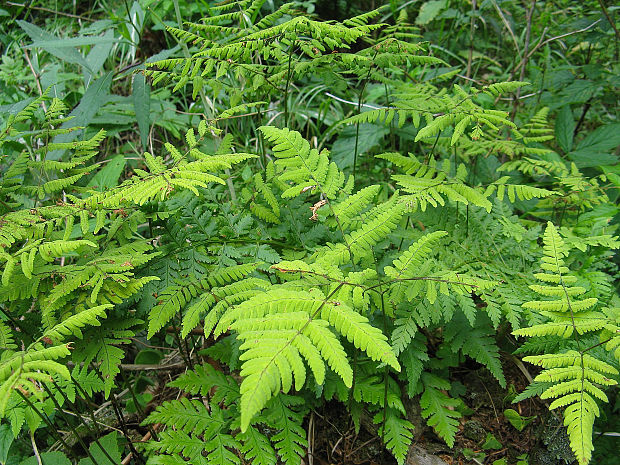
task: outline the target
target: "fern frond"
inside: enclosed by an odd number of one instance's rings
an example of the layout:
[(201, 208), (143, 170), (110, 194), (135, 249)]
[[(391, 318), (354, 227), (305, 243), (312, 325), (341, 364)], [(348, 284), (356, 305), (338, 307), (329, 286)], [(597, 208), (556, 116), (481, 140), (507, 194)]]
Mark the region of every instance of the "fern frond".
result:
[(461, 417), (460, 413), (454, 409), (458, 404), (457, 400), (451, 398), (442, 391), (450, 389), (450, 382), (429, 373), (423, 373), (421, 380), (424, 386), (424, 390), (420, 399), (420, 405), (422, 409), (421, 415), (427, 419), (428, 425), (432, 427), (441, 438), (452, 448), (459, 423), (457, 419)]
[(577, 278), (571, 275), (565, 261), (569, 254), (569, 249), (553, 224), (549, 221), (543, 237), (543, 256), (541, 262), (542, 272), (534, 275), (542, 284), (529, 287), (547, 300), (527, 302), (522, 306), (536, 310), (550, 321), (513, 331), (514, 334), (535, 337), (555, 335), (564, 338), (574, 337), (578, 349), (541, 355), (527, 356), (524, 360), (543, 367), (543, 371), (534, 379), (535, 383), (546, 383), (546, 389), (540, 395), (543, 399), (556, 398), (550, 405), (550, 409), (564, 407), (564, 424), (567, 428), (571, 447), (581, 465), (589, 463), (594, 449), (592, 441), (593, 425), (596, 418), (600, 414), (596, 399), (603, 402), (608, 402), (608, 398), (602, 389), (597, 386), (610, 386), (618, 383), (608, 375), (618, 375), (618, 369), (586, 352), (591, 348), (582, 348), (583, 343), (580, 338), (582, 334), (601, 330), (606, 327), (616, 328), (605, 314), (589, 310), (598, 303), (596, 298), (577, 299), (585, 292), (584, 288), (573, 286)]
[(240, 358), (244, 361), (241, 373), (244, 378), (241, 388), (241, 425), (243, 432), (248, 427), (252, 417), (263, 408), (267, 401), (281, 390), (287, 392), (295, 385), (296, 389), (302, 388), (306, 375), (302, 361), (302, 356), (311, 368), (318, 384), (322, 384), (325, 372), (324, 359), (349, 387), (352, 383), (352, 371), (341, 343), (328, 327), (332, 326), (336, 331), (370, 356), (374, 360), (388, 364), (398, 371), (400, 367), (384, 335), (376, 328), (370, 325), (367, 319), (341, 302), (331, 300), (318, 292), (310, 293), (274, 288), (267, 292), (257, 295), (225, 312), (215, 329), (216, 337), (227, 329), (235, 330), (244, 342), (241, 347), (244, 352)]
[(390, 450), (396, 459), (398, 464), (401, 465), (405, 462), (413, 437), (413, 432), (414, 427), (408, 420), (401, 418), (400, 413), (394, 409), (388, 408), (385, 415), (385, 422), (383, 412), (378, 413), (373, 417), (373, 422), (380, 425), (378, 433), (383, 439), (387, 448)]

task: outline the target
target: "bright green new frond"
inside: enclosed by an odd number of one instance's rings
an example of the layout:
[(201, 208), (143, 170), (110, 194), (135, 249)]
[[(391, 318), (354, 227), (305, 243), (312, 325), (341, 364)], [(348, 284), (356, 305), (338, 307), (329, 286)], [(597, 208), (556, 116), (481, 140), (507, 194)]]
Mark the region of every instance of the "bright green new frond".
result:
[[(522, 306), (536, 311), (549, 321), (514, 331), (514, 334), (532, 337), (558, 336), (575, 340), (578, 349), (525, 357), (525, 361), (541, 366), (543, 370), (535, 379), (535, 383), (545, 383), (546, 389), (539, 395), (545, 399), (556, 398), (550, 405), (550, 409), (564, 408), (564, 424), (567, 428), (571, 447), (581, 465), (589, 463), (593, 450), (592, 435), (595, 418), (600, 415), (596, 399), (608, 403), (608, 397), (600, 386), (610, 386), (618, 383), (609, 376), (617, 376), (617, 369), (587, 352), (592, 348), (584, 348), (580, 336), (586, 333), (601, 331), (602, 338), (606, 327), (616, 328), (605, 313), (589, 310), (597, 304), (597, 298), (577, 299), (586, 291), (582, 287), (572, 286), (576, 281), (565, 264), (569, 249), (553, 224), (549, 222), (543, 237), (543, 256), (540, 264), (544, 272), (534, 274), (543, 284), (530, 286), (531, 289), (548, 300), (526, 302)], [(613, 345), (605, 348), (612, 349)]]
[(323, 195), (329, 199), (335, 198), (344, 184), (345, 178), (344, 173), (340, 171), (335, 163), (329, 161), (329, 152), (325, 150), (319, 152), (315, 149), (311, 149), (309, 143), (296, 131), (292, 131), (287, 128), (281, 129), (269, 126), (261, 126), (260, 129), (266, 139), (274, 144), (273, 151), (276, 158), (276, 165), (284, 168), (284, 172), (279, 176), (279, 181), (286, 184), (293, 183), (281, 194), (283, 198), (292, 198), (306, 192), (319, 190)]
[(434, 207), (446, 205), (444, 197), (452, 201), (479, 206), (490, 212), (492, 205), (483, 192), (469, 186), (464, 183), (467, 172), (462, 164), (454, 177), (448, 175), (450, 167), (449, 162), (439, 169), (433, 159), (429, 165), (418, 162), (414, 157), (409, 158), (393, 154), (383, 154), (378, 157), (387, 159), (404, 168), (406, 175), (393, 175), (392, 177), (402, 188), (404, 192), (408, 194), (401, 198), (406, 202), (414, 212), (419, 208), (424, 212), (429, 204)]
[(399, 203), (378, 215), (377, 217), (366, 223), (360, 228), (346, 235), (344, 240), (353, 255), (352, 260), (359, 261), (360, 258), (369, 253), (373, 246), (388, 236), (397, 226), (400, 220), (405, 213), (406, 206), (402, 203)]
[(549, 190), (527, 185), (508, 184), (507, 182), (510, 178), (507, 176), (501, 178), (488, 186), (484, 195), (487, 197), (494, 193), (496, 193), (498, 199), (502, 201), (506, 195), (510, 201), (514, 203), (516, 199), (522, 200), (530, 200), (533, 198), (542, 198), (554, 195), (554, 192)]
[(86, 309), (76, 314), (71, 316), (44, 333), (43, 337), (47, 337), (56, 343), (62, 342), (68, 335), (74, 335), (81, 339), (82, 337), (82, 333), (80, 329), (86, 326), (100, 326), (99, 318), (106, 318), (106, 310), (112, 307), (112, 305), (107, 304)]
[(322, 384), (325, 372), (323, 360), (339, 375), (349, 387), (352, 383), (352, 371), (345, 352), (330, 326), (360, 349), (366, 352), (371, 359), (388, 364), (397, 370), (401, 369), (386, 338), (379, 329), (372, 327), (366, 318), (339, 301), (333, 301), (317, 292), (312, 293), (275, 288), (267, 292), (257, 295), (227, 311), (220, 320), (215, 331), (216, 336), (228, 328), (238, 332), (238, 337), (244, 341), (241, 347), (243, 353), (240, 358), (244, 361), (241, 373), (244, 378), (241, 388), (241, 420), (242, 430), (246, 429), (254, 415), (264, 407), (267, 401), (281, 390), (287, 393), (294, 385), (299, 390), (305, 381), (306, 375), (302, 357), (311, 368), (317, 383)]
[(11, 330), (4, 322), (0, 321), (0, 350), (11, 350), (17, 348)]
[(56, 360), (67, 357), (70, 353), (70, 345), (66, 344), (47, 347), (43, 347), (39, 342), (25, 350), (16, 352), (3, 352), (3, 358), (0, 362), (0, 418), (5, 417), (7, 405), (17, 389), (27, 396), (31, 394), (41, 398), (46, 397), (40, 388), (36, 386), (34, 382), (52, 383), (54, 374), (66, 379), (70, 379), (70, 373), (66, 366)]
[(506, 82), (496, 83), (483, 87), (482, 91), (494, 97), (497, 97), (503, 94), (507, 93), (511, 93), (522, 87), (530, 85), (530, 82), (520, 81), (508, 81)]
[(354, 194), (347, 197), (343, 200), (332, 206), (333, 213), (337, 221), (333, 221), (337, 224), (344, 230), (348, 229), (352, 223), (355, 217), (368, 208), (371, 203), (371, 200), (376, 196), (380, 189), (380, 185), (371, 185), (359, 190), (359, 191)]
[(444, 231), (436, 231), (421, 237), (415, 242), (403, 253), (393, 261), (393, 266), (385, 267), (384, 272), (387, 276), (393, 279), (406, 279), (418, 276), (424, 260), (433, 250), (433, 248), (439, 240), (448, 234)]
[(385, 363), (392, 367), (395, 371), (400, 371), (400, 366), (390, 346), (387, 341), (387, 337), (378, 329), (369, 324), (368, 319), (350, 308), (344, 304), (337, 302), (327, 302), (322, 307), (320, 311), (320, 316), (331, 324), (338, 332), (344, 336), (359, 349), (364, 351), (369, 355), (371, 359)]

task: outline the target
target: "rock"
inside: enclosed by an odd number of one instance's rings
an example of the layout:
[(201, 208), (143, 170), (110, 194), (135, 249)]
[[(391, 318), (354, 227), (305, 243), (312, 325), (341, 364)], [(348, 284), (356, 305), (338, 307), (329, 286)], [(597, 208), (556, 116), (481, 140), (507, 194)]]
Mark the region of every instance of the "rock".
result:
[(470, 420), (465, 423), (463, 427), (463, 436), (477, 443), (481, 442), (486, 438), (487, 432), (482, 423), (476, 420)]
[(444, 460), (434, 455), (430, 454), (425, 450), (418, 446), (412, 446), (409, 450), (405, 464), (408, 465), (448, 465)]

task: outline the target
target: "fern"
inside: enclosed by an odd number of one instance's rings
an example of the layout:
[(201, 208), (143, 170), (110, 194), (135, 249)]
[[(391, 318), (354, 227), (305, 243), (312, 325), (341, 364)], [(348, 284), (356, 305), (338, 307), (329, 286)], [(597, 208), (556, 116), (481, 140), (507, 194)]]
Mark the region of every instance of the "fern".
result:
[(385, 415), (385, 422), (382, 412), (377, 413), (372, 420), (376, 424), (381, 424), (378, 433), (383, 439), (387, 447), (393, 454), (400, 465), (405, 462), (413, 436), (412, 431), (414, 427), (409, 421), (400, 417), (399, 412), (392, 409), (388, 408)]
[(399, 184), (408, 195), (402, 197), (414, 212), (419, 207), (423, 212), (429, 204), (435, 207), (445, 204), (444, 196), (450, 200), (467, 204), (473, 204), (491, 211), (492, 205), (483, 193), (465, 184), (464, 180), (467, 175), (467, 171), (463, 165), (459, 166), (455, 177), (448, 177), (447, 173), (450, 169), (450, 165), (447, 159), (441, 170), (436, 167), (434, 161), (427, 165), (420, 163), (413, 158), (408, 159), (400, 155), (394, 154), (384, 154), (379, 156), (406, 168), (407, 175), (392, 175), (393, 179)]
[(451, 448), (454, 444), (456, 432), (458, 431), (458, 419), (462, 415), (454, 409), (458, 404), (457, 400), (451, 398), (443, 392), (450, 388), (450, 383), (444, 379), (438, 377), (429, 373), (422, 373), (421, 381), (424, 390), (420, 399), (420, 405), (422, 409), (421, 415), (428, 420), (427, 422), (436, 432)]
[(598, 303), (596, 298), (578, 299), (585, 292), (584, 288), (572, 285), (577, 281), (564, 262), (570, 251), (553, 225), (549, 221), (543, 239), (544, 246), (541, 264), (542, 271), (534, 275), (542, 284), (529, 286), (537, 293), (547, 299), (527, 302), (523, 305), (538, 312), (546, 318), (547, 322), (514, 331), (514, 334), (531, 337), (557, 336), (574, 339), (578, 350), (564, 350), (560, 352), (525, 357), (524, 360), (542, 367), (543, 371), (533, 380), (538, 383), (552, 383), (540, 394), (543, 399), (556, 399), (550, 404), (549, 409), (564, 407), (564, 424), (567, 428), (571, 447), (580, 464), (589, 464), (593, 450), (592, 437), (594, 420), (599, 414), (598, 401), (608, 402), (607, 396), (599, 386), (616, 385), (617, 381), (609, 378), (609, 375), (618, 375), (618, 371), (606, 362), (598, 359), (588, 353), (593, 348), (584, 346), (582, 336), (587, 333), (599, 331), (607, 325), (611, 324), (603, 313), (591, 309)]
[[(289, 291), (284, 289), (275, 289), (256, 296), (229, 310), (223, 315), (215, 329), (216, 337), (229, 328), (238, 332), (238, 337), (246, 342), (240, 347), (244, 352), (240, 359), (244, 361), (241, 373), (244, 378), (241, 388), (241, 430), (246, 431), (252, 417), (262, 409), (270, 398), (281, 390), (286, 393), (293, 387), (293, 380), (296, 389), (301, 389), (306, 379), (306, 373), (302, 358), (308, 363), (317, 382), (322, 385), (325, 374), (325, 362), (339, 375), (348, 386), (352, 386), (352, 371), (341, 343), (327, 327), (330, 326), (360, 349), (364, 350), (373, 360), (387, 363), (395, 369), (401, 370), (382, 332), (368, 324), (368, 320), (340, 302), (331, 300), (331, 295), (326, 296), (316, 289), (314, 293)], [(261, 344), (255, 345), (259, 339)]]

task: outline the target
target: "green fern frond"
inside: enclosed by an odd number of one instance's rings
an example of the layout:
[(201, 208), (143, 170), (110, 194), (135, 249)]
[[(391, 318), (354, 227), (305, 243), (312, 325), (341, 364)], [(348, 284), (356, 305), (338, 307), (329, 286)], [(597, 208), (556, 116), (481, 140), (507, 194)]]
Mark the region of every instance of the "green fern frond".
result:
[(459, 404), (456, 399), (451, 398), (442, 391), (450, 389), (450, 382), (429, 373), (423, 373), (421, 380), (424, 390), (420, 399), (420, 405), (422, 409), (421, 415), (427, 420), (428, 425), (432, 427), (441, 438), (451, 447), (454, 445), (455, 437), (459, 426), (458, 418), (462, 417), (459, 412), (453, 409)]
[(378, 412), (373, 419), (373, 423), (380, 425), (378, 433), (383, 439), (386, 446), (392, 453), (397, 460), (397, 464), (401, 465), (405, 462), (413, 437), (413, 432), (414, 426), (407, 420), (402, 418), (400, 412), (390, 408), (387, 408), (384, 421), (384, 412)]
[(454, 177), (447, 174), (450, 170), (450, 162), (446, 159), (441, 170), (437, 167), (433, 159), (429, 165), (418, 162), (414, 157), (409, 158), (393, 154), (383, 154), (376, 156), (393, 162), (405, 168), (406, 175), (393, 175), (392, 177), (408, 195), (403, 196), (401, 200), (407, 202), (414, 212), (419, 207), (423, 212), (429, 204), (434, 207), (446, 205), (444, 197), (450, 200), (466, 204), (472, 204), (485, 208), (489, 213), (492, 205), (483, 192), (466, 185), (463, 181), (467, 175), (466, 168), (462, 164)]
[(542, 284), (529, 287), (547, 300), (526, 302), (523, 306), (537, 311), (549, 321), (514, 331), (513, 334), (534, 337), (556, 336), (574, 339), (578, 349), (525, 357), (524, 360), (543, 367), (543, 371), (533, 380), (537, 383), (546, 383), (546, 389), (539, 395), (545, 399), (556, 398), (550, 405), (550, 409), (564, 407), (564, 424), (567, 428), (571, 447), (581, 465), (585, 465), (590, 462), (594, 448), (592, 443), (593, 423), (600, 413), (596, 400), (608, 402), (607, 396), (599, 386), (610, 386), (618, 383), (608, 375), (617, 375), (618, 371), (613, 366), (587, 353), (591, 348), (584, 348), (580, 335), (601, 330), (606, 327), (616, 328), (604, 313), (590, 310), (598, 303), (596, 298), (578, 299), (585, 291), (583, 287), (572, 286), (578, 279), (570, 273), (565, 263), (570, 251), (553, 224), (549, 221), (543, 237), (543, 256), (541, 262), (542, 272), (534, 275)]
[(40, 343), (35, 343), (27, 349), (15, 352), (11, 350), (5, 351), (0, 362), (0, 418), (5, 417), (7, 405), (17, 389), (27, 396), (32, 395), (42, 400), (46, 396), (37, 385), (36, 382), (49, 383), (54, 383), (53, 376), (57, 375), (67, 380), (71, 377), (66, 365), (57, 361), (69, 356), (71, 345), (67, 344), (45, 347)]
[(224, 375), (221, 371), (217, 371), (209, 364), (195, 366), (193, 370), (182, 375), (168, 385), (177, 388), (194, 395), (210, 396), (212, 402), (221, 403), (226, 406), (231, 405), (237, 401), (239, 397), (239, 387), (237, 383), (232, 377)]
[(100, 326), (99, 318), (106, 318), (106, 310), (112, 307), (112, 305), (107, 304), (86, 309), (76, 314), (71, 316), (44, 333), (43, 337), (48, 338), (56, 343), (62, 342), (69, 335), (74, 335), (81, 339), (83, 335), (80, 329), (86, 326)]
[(297, 390), (305, 383), (306, 373), (302, 358), (306, 360), (319, 384), (323, 382), (325, 370), (324, 361), (339, 375), (349, 387), (352, 383), (352, 371), (345, 352), (339, 340), (329, 328), (330, 326), (360, 349), (364, 351), (375, 361), (386, 363), (396, 370), (401, 369), (385, 336), (378, 329), (371, 326), (366, 318), (339, 301), (332, 301), (316, 290), (311, 293), (274, 288), (270, 291), (257, 295), (226, 311), (215, 328), (215, 337), (229, 329), (237, 331), (240, 339), (244, 341), (241, 348), (244, 352), (240, 359), (244, 361), (241, 374), (244, 378), (241, 388), (241, 427), (245, 432), (252, 417), (263, 408), (267, 401), (281, 390), (287, 393), (293, 386), (293, 380)]

